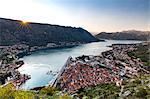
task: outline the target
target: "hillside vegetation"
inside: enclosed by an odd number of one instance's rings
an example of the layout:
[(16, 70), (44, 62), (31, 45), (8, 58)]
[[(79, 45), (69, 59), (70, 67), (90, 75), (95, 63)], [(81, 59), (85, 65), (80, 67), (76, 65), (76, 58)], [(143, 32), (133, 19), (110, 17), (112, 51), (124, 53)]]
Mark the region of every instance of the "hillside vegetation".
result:
[(6, 84), (8, 85), (1, 87), (0, 85), (0, 99), (71, 99), (71, 96), (70, 96), (66, 94), (62, 94), (61, 91), (57, 90), (58, 89), (49, 86), (44, 88), (37, 92), (35, 91), (29, 91), (19, 90), (15, 90), (14, 86), (12, 85), (14, 84), (9, 83), (11, 84)]
[(56, 25), (46, 24), (37, 23), (33, 23), (27, 22), (29, 23), (25, 23), (21, 22), (23, 21), (0, 18), (0, 45), (10, 45), (19, 44), (23, 43), (32, 46), (43, 46), (49, 44), (47, 43), (52, 43), (69, 42), (77, 42), (86, 43), (96, 41), (98, 41), (99, 40), (94, 37), (87, 31), (81, 28), (69, 27)]

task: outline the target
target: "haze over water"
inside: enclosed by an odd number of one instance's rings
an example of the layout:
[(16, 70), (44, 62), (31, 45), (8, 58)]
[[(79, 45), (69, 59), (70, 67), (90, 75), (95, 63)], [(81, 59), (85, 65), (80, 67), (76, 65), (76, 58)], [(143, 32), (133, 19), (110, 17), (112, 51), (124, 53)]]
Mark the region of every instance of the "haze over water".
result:
[(22, 59), (25, 63), (19, 70), (21, 73), (31, 75), (31, 79), (26, 82), (22, 87), (24, 89), (29, 89), (34, 87), (43, 86), (49, 84), (53, 79), (54, 81), (55, 76), (51, 75), (47, 75), (46, 73), (50, 70), (51, 70), (54, 72), (59, 71), (61, 68), (65, 63), (69, 56), (75, 57), (83, 55), (100, 55), (102, 51), (103, 52), (107, 50), (109, 50), (112, 48), (108, 47), (108, 46), (112, 44), (116, 44), (118, 43), (125, 44), (138, 43), (142, 41), (121, 40), (108, 40), (105, 42), (96, 42), (82, 45), (70, 48), (61, 48), (45, 50), (37, 51), (30, 55), (23, 57)]

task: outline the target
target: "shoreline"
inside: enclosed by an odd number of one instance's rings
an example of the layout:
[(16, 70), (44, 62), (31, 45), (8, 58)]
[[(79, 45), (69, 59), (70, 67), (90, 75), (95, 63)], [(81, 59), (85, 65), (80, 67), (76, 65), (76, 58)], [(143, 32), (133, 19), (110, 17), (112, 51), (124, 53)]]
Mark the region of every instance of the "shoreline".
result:
[(30, 79), (30, 76), (26, 74), (22, 74), (18, 71), (18, 67), (19, 69), (24, 63), (24, 62), (20, 60), (13, 54), (6, 52), (5, 54), (4, 52), (2, 56), (1, 54), (1, 58), (0, 67), (1, 65), (0, 74), (1, 72), (0, 76), (1, 80), (0, 78), (0, 82), (3, 86), (3, 84), (11, 82), (16, 88), (26, 81), (26, 80)]
[[(67, 46), (55, 47), (51, 47), (39, 49), (33, 51), (29, 51), (24, 53), (20, 53), (16, 55), (20, 58), (24, 58), (22, 57), (26, 56), (30, 55), (39, 51), (43, 51), (48, 50), (55, 49), (68, 48), (72, 48), (80, 45), (70, 45), (71, 46)], [(81, 45), (83, 44), (79, 44)]]
[[(63, 45), (60, 45), (50, 44), (49, 48), (48, 46), (44, 46), (38, 47), (37, 46), (31, 47), (27, 46), (29, 45), (22, 44), (18, 44), (10, 46), (0, 46), (1, 54), (0, 53), (1, 57), (7, 56), (3, 54), (9, 54), (7, 55), (11, 56), (15, 58), (10, 62), (16, 61), (17, 62), (22, 62), (22, 64), (18, 67), (13, 67), (16, 69), (12, 70), (13, 69), (9, 70), (15, 73), (15, 70), (17, 74), (15, 75), (20, 76), (20, 81), (19, 79), (15, 80), (9, 80), (14, 78), (12, 78), (7, 79), (7, 78), (11, 76), (6, 73), (6, 75), (9, 75), (6, 77), (1, 77), (0, 82), (2, 81), (2, 84), (6, 84), (4, 83), (5, 81), (6, 80), (10, 81), (8, 82), (13, 82), (15, 87), (22, 85), (22, 83), (23, 83), (27, 82), (25, 81), (31, 78), (30, 75), (22, 74), (20, 74), (19, 70), (18, 72), (18, 68), (22, 66), (25, 63), (21, 60), (18, 60), (23, 57), (31, 54), (37, 52), (35, 51), (48, 50), (53, 49), (68, 48), (78, 46), (82, 44), (86, 44), (84, 43), (77, 42), (73, 43), (72, 42), (70, 43), (63, 43), (62, 41)], [(2, 61), (4, 60), (1, 60), (0, 63), (0, 65), (10, 65), (12, 64), (6, 63), (3, 64)], [(16, 66), (17, 66), (17, 64), (13, 64)], [(10, 58), (8, 57), (7, 57), (8, 59)], [(12, 76), (14, 75), (13, 73)], [(3, 78), (3, 82), (2, 80)], [(5, 67), (4, 68), (5, 70)]]
[[(48, 48), (42, 49), (38, 49), (32, 52), (33, 53), (37, 51), (44, 50), (54, 49), (61, 48), (72, 47), (77, 46), (79, 45), (74, 45), (72, 46), (65, 46), (61, 47), (63, 46), (59, 47)], [(20, 58), (20, 57), (19, 56), (19, 58)]]

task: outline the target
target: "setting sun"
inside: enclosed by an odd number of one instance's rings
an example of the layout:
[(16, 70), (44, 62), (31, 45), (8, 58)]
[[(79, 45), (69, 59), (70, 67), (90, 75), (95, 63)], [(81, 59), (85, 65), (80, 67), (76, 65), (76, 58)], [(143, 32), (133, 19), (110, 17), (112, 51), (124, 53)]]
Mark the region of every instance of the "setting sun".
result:
[(26, 21), (22, 21), (23, 24), (27, 24), (29, 22)]

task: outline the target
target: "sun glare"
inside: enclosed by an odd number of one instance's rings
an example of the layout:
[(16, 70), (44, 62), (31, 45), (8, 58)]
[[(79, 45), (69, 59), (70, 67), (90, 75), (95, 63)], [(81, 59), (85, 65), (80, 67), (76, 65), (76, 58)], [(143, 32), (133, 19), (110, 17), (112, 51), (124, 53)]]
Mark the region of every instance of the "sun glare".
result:
[(23, 24), (27, 24), (29, 22), (26, 21), (22, 21)]
[(23, 22), (22, 20), (20, 24), (23, 26), (26, 26), (30, 23), (28, 22), (23, 20)]

